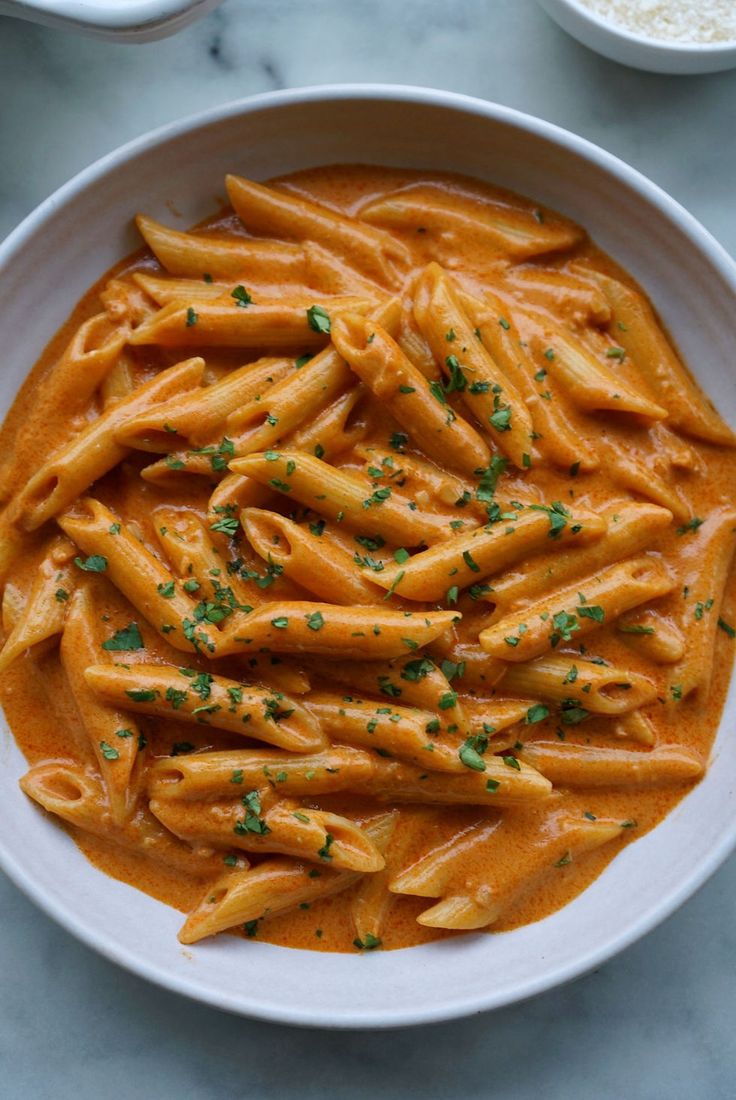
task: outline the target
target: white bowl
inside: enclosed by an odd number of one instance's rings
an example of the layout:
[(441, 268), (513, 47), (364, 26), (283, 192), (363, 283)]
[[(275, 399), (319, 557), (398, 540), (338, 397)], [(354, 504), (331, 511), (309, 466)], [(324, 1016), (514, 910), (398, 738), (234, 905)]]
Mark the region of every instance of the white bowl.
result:
[(553, 20), (566, 31), (584, 45), (610, 59), (635, 68), (658, 73), (682, 75), (714, 72), (736, 67), (736, 41), (713, 43), (682, 42), (648, 37), (632, 33), (619, 24), (602, 18), (576, 0), (537, 0)]
[(123, 42), (147, 42), (173, 34), (219, 5), (223, 0), (0, 0), (0, 15), (12, 16), (52, 27), (79, 31), (95, 37)]
[[(625, 164), (576, 136), (509, 109), (451, 93), (406, 87), (334, 86), (268, 94), (218, 108), (135, 141), (89, 167), (40, 206), (0, 248), (0, 288), (3, 364), (0, 415), (4, 413), (33, 362), (82, 294), (114, 262), (140, 244), (130, 222), (138, 209), (169, 222), (175, 209), (184, 227), (215, 211), (227, 170), (259, 178), (320, 164), (361, 162), (456, 170), (520, 191), (580, 221), (649, 291), (701, 383), (732, 422), (736, 421), (736, 376), (733, 357), (736, 266), (714, 239), (666, 194)], [(181, 915), (92, 868), (67, 836), (22, 795), (16, 783), (26, 765), (9, 734), (0, 755), (0, 866), (34, 901), (72, 933), (114, 961), (162, 985), (224, 1009), (272, 1020), (305, 1025), (384, 1027), (442, 1020), (504, 1005), (563, 983), (606, 960), (662, 921), (712, 874), (736, 844), (736, 737), (736, 691), (732, 687), (711, 770), (657, 829), (625, 849), (586, 892), (564, 909), (538, 923), (502, 935), (470, 934), (425, 946), (367, 956), (312, 953), (226, 937), (184, 951), (175, 939)]]

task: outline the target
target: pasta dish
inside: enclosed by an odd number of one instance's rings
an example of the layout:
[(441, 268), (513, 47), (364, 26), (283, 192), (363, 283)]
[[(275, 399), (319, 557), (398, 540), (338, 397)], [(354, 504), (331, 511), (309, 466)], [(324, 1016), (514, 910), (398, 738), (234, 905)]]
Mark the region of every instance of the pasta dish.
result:
[(731, 568), (736, 535), (736, 439), (684, 367), (643, 291), (571, 221), (522, 197), (459, 176), (368, 167), (328, 167), (261, 184), (231, 175), (225, 212), (187, 233), (138, 216), (145, 249), (123, 261), (88, 293), (32, 371), (1, 429), (2, 704), (29, 767), (21, 789), (64, 826), (96, 867), (187, 913), (179, 938), (186, 945), (225, 931), (292, 947), (354, 952), (408, 946), (471, 929), (508, 930), (555, 912), (586, 888), (623, 847), (656, 825), (704, 774), (730, 677), (736, 634), (736, 588)]

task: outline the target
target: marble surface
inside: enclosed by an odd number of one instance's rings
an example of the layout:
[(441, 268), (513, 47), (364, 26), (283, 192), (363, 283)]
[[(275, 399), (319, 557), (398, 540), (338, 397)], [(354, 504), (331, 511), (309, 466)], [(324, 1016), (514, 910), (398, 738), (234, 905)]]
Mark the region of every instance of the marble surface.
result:
[[(429, 1100), (593, 1097), (597, 1100), (730, 1100), (736, 1091), (736, 990), (734, 986), (736, 863), (733, 858), (686, 907), (638, 945), (579, 982), (504, 1011), (430, 1028), (377, 1034), (298, 1031), (234, 1018), (180, 999), (117, 969), (59, 930), (0, 875), (0, 1095), (6, 1100), (122, 1100), (134, 1095), (181, 1100), (239, 1097), (287, 1100), (410, 1098)], [(569, 39), (529, 0), (249, 0), (227, 0), (219, 10), (173, 39), (141, 46), (117, 46), (0, 18), (0, 235), (4, 234), (52, 190), (92, 160), (154, 126), (227, 100), (271, 88), (346, 81), (379, 81), (436, 85), (508, 104), (575, 130), (628, 160), (685, 204), (735, 254), (736, 222), (734, 215), (736, 73), (677, 79), (643, 74), (606, 62)]]

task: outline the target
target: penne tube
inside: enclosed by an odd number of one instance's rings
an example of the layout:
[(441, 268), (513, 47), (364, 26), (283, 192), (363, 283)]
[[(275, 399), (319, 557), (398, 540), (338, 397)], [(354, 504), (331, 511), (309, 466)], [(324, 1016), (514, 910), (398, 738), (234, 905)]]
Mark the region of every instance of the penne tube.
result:
[(466, 770), (458, 754), (457, 746), (432, 737), (441, 728), (435, 715), (428, 711), (361, 700), (352, 695), (339, 696), (316, 691), (309, 696), (307, 704), (323, 730), (331, 739), (401, 758), (420, 767), (437, 771), (462, 773)]
[[(348, 664), (338, 661), (328, 667), (315, 665), (315, 672), (322, 675), (327, 681), (343, 684), (360, 693), (382, 698), (401, 699), (403, 704), (429, 711), (434, 711), (440, 722), (440, 730), (451, 725), (465, 732), (469, 730), (470, 726), (461, 700), (456, 698), (452, 707), (443, 709), (441, 703), (446, 699), (458, 696), (444, 672), (427, 657), (423, 655), (419, 657), (403, 657), (389, 661), (352, 661)], [(462, 675), (461, 667), (453, 667), (452, 672)]]
[[(301, 587), (318, 597), (331, 602), (347, 605), (380, 605), (384, 595), (383, 590), (363, 577), (353, 558), (323, 531), (317, 536), (308, 527), (301, 526), (277, 513), (252, 508), (245, 509), (241, 515), (241, 524), (251, 546), (264, 560), (273, 562)], [(320, 528), (312, 524), (316, 531)]]
[(607, 521), (607, 532), (591, 545), (571, 547), (561, 552), (553, 551), (535, 557), (521, 569), (504, 573), (494, 579), (492, 600), (503, 609), (532, 599), (551, 586), (600, 570), (623, 558), (636, 554), (657, 542), (657, 537), (672, 522), (672, 512), (655, 505), (629, 501), (618, 501), (603, 508), (599, 516)]
[(141, 324), (155, 312), (155, 307), (147, 293), (134, 282), (121, 278), (110, 278), (99, 293), (99, 299), (105, 310), (107, 315), (112, 323), (124, 324), (132, 330)]
[(301, 807), (300, 802), (286, 799), (269, 804), (262, 802), (260, 791), (250, 791), (241, 799), (215, 803), (151, 799), (150, 810), (171, 833), (195, 847), (231, 848), (252, 853), (278, 853), (329, 865), (337, 869), (354, 870), (362, 873), (379, 871), (384, 865), (384, 859), (369, 837), (353, 821), (333, 813)]
[(695, 781), (703, 775), (705, 764), (701, 756), (693, 750), (674, 744), (657, 745), (649, 751), (633, 751), (569, 743), (536, 741), (525, 743), (522, 749), (518, 750), (519, 759), (537, 769), (557, 786), (591, 788), (595, 787), (634, 788), (642, 789), (678, 785)]
[(197, 385), (204, 368), (204, 360), (192, 358), (162, 372), (101, 414), (42, 465), (28, 481), (12, 505), (18, 516), (18, 522), (25, 530), (33, 531), (68, 507), (96, 481), (120, 462), (129, 450), (117, 442), (115, 434), (117, 427), (128, 417), (158, 401)]
[(229, 798), (235, 795), (241, 787), (247, 790), (269, 786), (281, 797), (309, 797), (353, 789), (372, 776), (376, 760), (373, 755), (348, 746), (335, 746), (318, 753), (300, 756), (277, 751), (250, 749), (199, 753), (156, 760), (148, 772), (147, 783), (149, 797), (161, 800), (194, 801)]
[(683, 633), (677, 624), (664, 617), (646, 609), (640, 609), (620, 617), (617, 623), (617, 630), (629, 647), (646, 659), (658, 664), (676, 664), (685, 654), (685, 639)]
[(448, 805), (485, 805), (499, 807), (548, 798), (552, 790), (552, 784), (532, 768), (522, 766), (520, 771), (505, 764), (499, 757), (488, 755), (483, 758), (486, 768), (483, 772), (465, 769), (464, 774), (447, 774), (426, 771), (402, 762), (378, 758), (374, 765), (373, 774), (355, 787), (357, 791), (382, 801), (404, 803), (424, 803)]
[(532, 505), (522, 510), (503, 510), (503, 520), (455, 537), (418, 553), (401, 564), (388, 564), (385, 569), (375, 575), (375, 583), (401, 597), (413, 600), (432, 601), (442, 600), (451, 586), (462, 589), (507, 567), (549, 544), (551, 537), (559, 544), (574, 542), (583, 544), (601, 536), (607, 527), (604, 519), (585, 509), (577, 508), (572, 513), (557, 501), (553, 506)]
[(538, 211), (524, 210), (494, 201), (477, 194), (461, 194), (454, 190), (451, 195), (441, 188), (426, 184), (413, 184), (368, 202), (359, 210), (360, 220), (392, 229), (423, 231), (429, 223), (433, 228), (433, 235), (453, 245), (463, 241), (473, 244), (473, 251), (512, 258), (518, 260), (549, 252), (565, 251), (581, 241), (584, 235), (578, 227), (556, 216), (540, 220)]
[(199, 301), (213, 301), (228, 294), (233, 288), (231, 283), (206, 282), (201, 278), (180, 278), (162, 277), (138, 271), (133, 273), (132, 277), (137, 285), (160, 307), (175, 302), (187, 302), (194, 305)]
[(641, 389), (628, 382), (620, 371), (614, 371), (589, 351), (585, 345), (572, 334), (549, 322), (547, 318), (540, 316), (534, 323), (535, 332), (532, 338), (532, 348), (539, 364), (544, 366), (553, 379), (558, 381), (576, 406), (587, 411), (610, 411), (630, 413), (654, 421), (664, 420), (668, 416), (667, 409), (655, 402)]
[(358, 444), (354, 450), (355, 455), (364, 460), (367, 468), (381, 466), (388, 481), (408, 478), (418, 486), (415, 494), (436, 500), (441, 506), (456, 507), (460, 498), (468, 502), (467, 507), (470, 513), (460, 529), (476, 526), (480, 516), (487, 520), (487, 514), (481, 503), (474, 499), (474, 484), (471, 480), (458, 477), (450, 472), (440, 469), (432, 463), (415, 455), (404, 452), (393, 454), (385, 447), (367, 442)]
[[(74, 591), (76, 582), (75, 571), (72, 561), (75, 551), (74, 545), (64, 538), (55, 538), (50, 543), (33, 581), (25, 604), (20, 607), (0, 653), (0, 673), (4, 673), (17, 658), (59, 634), (63, 631), (68, 608), (68, 602)], [(3, 600), (3, 613), (5, 618), (5, 600)]]
[(257, 609), (247, 615), (233, 617), (218, 641), (217, 651), (220, 656), (266, 649), (277, 653), (310, 653), (337, 658), (388, 659), (422, 647), (441, 635), (457, 617), (453, 612), (426, 612), (409, 613), (392, 608), (372, 607), (348, 607), (324, 603), (279, 600)]
[(696, 438), (723, 445), (732, 446), (736, 443), (734, 434), (693, 381), (660, 328), (653, 311), (642, 295), (615, 279), (598, 271), (585, 271), (601, 288), (612, 309), (612, 332), (616, 341), (633, 360), (637, 368), (647, 380), (663, 405), (668, 409), (668, 424)]
[(461, 302), (484, 346), (503, 372), (512, 379), (526, 402), (534, 424), (537, 447), (550, 462), (561, 469), (568, 470), (575, 465), (584, 472), (596, 470), (600, 464), (597, 453), (581, 436), (579, 431), (569, 420), (561, 404), (550, 391), (546, 368), (538, 369), (529, 352), (527, 342), (522, 339), (513, 313), (498, 296), (485, 287), (483, 302), (467, 294), (461, 294)]
[(691, 507), (671, 478), (664, 478), (654, 470), (652, 456), (639, 454), (631, 450), (625, 451), (604, 441), (599, 448), (603, 464), (615, 485), (644, 497), (654, 503), (669, 510), (677, 521), (682, 522), (690, 518)]
[(541, 267), (535, 264), (527, 266), (511, 266), (503, 272), (504, 286), (519, 298), (521, 304), (539, 307), (555, 315), (564, 317), (567, 322), (578, 327), (607, 325), (610, 321), (612, 313), (610, 304), (600, 288), (587, 277), (587, 271), (573, 272), (556, 268)]
[[(188, 916), (179, 934), (180, 943), (190, 944), (239, 925), (245, 925), (251, 935), (255, 930), (255, 922), (342, 892), (357, 882), (361, 876), (359, 872), (333, 869), (323, 866), (318, 868), (286, 858), (273, 858), (260, 863), (254, 868), (225, 875), (207, 889), (201, 901)], [(384, 849), (394, 831), (396, 812), (389, 812), (364, 823), (362, 829), (380, 851)]]
[(136, 810), (143, 757), (141, 733), (131, 716), (120, 709), (100, 702), (90, 689), (85, 677), (85, 669), (100, 660), (104, 638), (100, 617), (95, 605), (95, 595), (88, 585), (78, 589), (71, 600), (64, 627), (60, 650), (61, 660), (84, 731), (96, 760), (108, 798), (112, 820), (122, 825)]
[(299, 246), (278, 241), (237, 239), (193, 233), (184, 233), (170, 229), (139, 213), (135, 220), (140, 233), (161, 264), (170, 274), (195, 279), (208, 275), (214, 279), (235, 279), (242, 276), (257, 282), (272, 282), (278, 284), (291, 281), (302, 281), (305, 273), (305, 258), (303, 249)]
[(84, 553), (100, 559), (97, 563), (111, 581), (146, 619), (156, 631), (162, 633), (173, 647), (188, 653), (199, 652), (203, 648), (210, 654), (214, 653), (216, 632), (211, 625), (212, 616), (206, 605), (195, 604), (185, 591), (178, 591), (172, 574), (135, 535), (133, 531), (102, 503), (91, 498), (86, 498), (76, 503), (73, 510), (59, 517), (59, 525)]
[(724, 591), (736, 548), (736, 509), (723, 507), (714, 510), (696, 529), (693, 534), (685, 533), (681, 537), (691, 540), (682, 550), (679, 571), (684, 582), (680, 625), (685, 637), (685, 655), (671, 673), (670, 701), (676, 703), (696, 692), (705, 700), (709, 692), (716, 659), (715, 648)]
[[(457, 858), (441, 848), (437, 853), (431, 853), (406, 873), (399, 881), (411, 887), (411, 878), (428, 880), (421, 895), (440, 897), (441, 901), (417, 917), (419, 923), (431, 927), (462, 929), (479, 928), (494, 924), (513, 906), (586, 854), (620, 837), (624, 829), (622, 823), (609, 819), (594, 820), (560, 809), (552, 813), (543, 824), (528, 826), (525, 835), (510, 819), (494, 827), (482, 823), (464, 837), (464, 846), (475, 845), (476, 859), (484, 858), (477, 871), (463, 880)], [(504, 850), (509, 846), (514, 852), (514, 859), (510, 861)]]
[(501, 825), (501, 816), (494, 815), (467, 826), (448, 841), (429, 851), (396, 875), (388, 888), (395, 893), (429, 898), (441, 896), (465, 862), (470, 853), (485, 850)]
[(471, 425), (448, 406), (442, 388), (436, 391), (427, 382), (423, 374), (412, 365), (396, 342), (381, 326), (356, 314), (344, 313), (337, 318), (332, 331), (333, 343), (350, 367), (381, 402), (390, 403), (391, 411), (396, 420), (409, 431), (413, 444), (418, 446), (428, 455), (469, 476), (477, 469), (486, 467), (491, 459), (487, 445)]
[[(100, 784), (80, 767), (62, 761), (33, 766), (19, 781), (22, 791), (49, 812), (54, 814), (83, 833), (87, 833), (161, 865), (171, 871), (200, 878), (220, 873), (222, 869), (222, 854), (204, 850), (196, 851), (174, 837), (146, 810), (139, 808), (133, 818), (121, 824), (113, 822)], [(238, 857), (237, 864), (242, 871), (249, 864), (245, 857)]]
[(393, 910), (399, 900), (389, 892), (388, 885), (422, 826), (425, 813), (418, 814), (396, 813), (385, 850), (385, 864), (382, 870), (362, 877), (356, 885), (350, 900), (350, 913), (356, 934), (353, 944), (356, 948), (371, 950), (382, 946), (381, 936)]
[(608, 665), (600, 665), (584, 659), (547, 655), (526, 664), (510, 665), (501, 682), (501, 687), (516, 694), (557, 704), (574, 704), (593, 714), (618, 715), (635, 710), (656, 700), (658, 687), (646, 677), (638, 673)]
[[(430, 264), (417, 280), (414, 313), (418, 325), (449, 381), (449, 388), (455, 389), (471, 414), (491, 437), (500, 450), (519, 468), (529, 465), (534, 430), (530, 414), (516, 387), (491, 357), (478, 337), (447, 274), (436, 264)], [(455, 338), (448, 352), (447, 332), (454, 332)]]
[(36, 467), (38, 462), (38, 441), (43, 438), (46, 449), (61, 447), (75, 432), (71, 426), (61, 429), (57, 412), (62, 407), (69, 418), (80, 418), (78, 426), (83, 426), (82, 414), (93, 395), (120, 357), (128, 336), (128, 326), (113, 324), (104, 313), (93, 316), (79, 326), (60, 359), (45, 376), (24, 416), (22, 436), (14, 441), (13, 449), (4, 456), (0, 470), (0, 500), (5, 500), (19, 476)]
[[(196, 390), (188, 395), (179, 395), (126, 419), (116, 430), (115, 437), (122, 446), (143, 450), (170, 452), (185, 440), (198, 447), (225, 433), (225, 423), (229, 415), (244, 403), (266, 393), (273, 385), (293, 372), (293, 361), (289, 359), (263, 358), (232, 371), (213, 384)], [(211, 459), (207, 466), (214, 469)]]
[(655, 744), (656, 736), (653, 723), (642, 711), (634, 710), (619, 716), (613, 726), (613, 735), (620, 738), (634, 741), (649, 747)]
[(160, 309), (130, 334), (128, 342), (135, 346), (152, 344), (164, 347), (181, 347), (208, 346), (213, 347), (293, 349), (318, 348), (326, 344), (326, 329), (310, 322), (314, 308), (327, 318), (342, 310), (365, 311), (373, 304), (370, 299), (352, 296), (338, 296), (323, 301), (323, 305), (308, 300), (288, 302), (281, 299), (248, 303), (244, 308), (239, 308), (240, 302), (231, 297), (230, 301), (195, 302), (197, 307), (174, 302)]
[(194, 592), (202, 600), (213, 602), (209, 614), (225, 619), (236, 611), (244, 612), (263, 602), (262, 590), (258, 586), (246, 585), (232, 565), (229, 555), (214, 544), (211, 534), (196, 513), (163, 507), (155, 510), (156, 530), (160, 544), (187, 592)]
[(450, 517), (413, 509), (411, 500), (394, 491), (390, 485), (377, 489), (369, 478), (353, 471), (336, 468), (312, 455), (299, 451), (267, 452), (233, 460), (230, 464), (231, 471), (252, 478), (352, 530), (375, 532), (397, 545), (416, 546), (423, 542), (432, 543), (451, 536)]
[(309, 709), (298, 700), (272, 690), (242, 683), (218, 675), (167, 665), (142, 663), (129, 666), (93, 664), (85, 669), (85, 680), (98, 699), (128, 711), (208, 726), (262, 741), (293, 752), (317, 752), (327, 747), (327, 743)]
[(410, 256), (404, 245), (389, 233), (377, 229), (295, 194), (256, 183), (234, 175), (227, 175), (226, 181), (229, 198), (237, 214), (249, 232), (294, 239), (318, 244), (346, 260), (359, 271), (383, 285), (391, 287), (395, 285), (400, 274), (409, 266)]
[[(239, 455), (267, 449), (293, 433), (309, 432), (309, 422), (354, 384), (354, 376), (335, 348), (330, 345), (297, 368), (295, 373), (275, 385), (269, 393), (267, 402), (250, 401), (227, 419), (227, 429), (236, 441), (236, 450)], [(370, 313), (385, 327), (394, 327), (398, 313), (398, 301), (393, 299)]]
[(516, 663), (531, 660), (557, 647), (560, 642), (578, 641), (600, 625), (613, 623), (622, 613), (671, 592), (674, 582), (664, 562), (658, 558), (643, 556), (613, 565), (564, 589), (553, 592), (520, 610), (505, 616), (480, 632), (479, 639), (482, 648), (495, 657)]

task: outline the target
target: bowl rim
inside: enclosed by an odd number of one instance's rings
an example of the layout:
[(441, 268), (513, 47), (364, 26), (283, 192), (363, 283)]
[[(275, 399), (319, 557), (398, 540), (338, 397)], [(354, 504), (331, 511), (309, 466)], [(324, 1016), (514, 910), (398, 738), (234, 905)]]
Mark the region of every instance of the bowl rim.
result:
[[(515, 1004), (577, 978), (612, 958), (656, 927), (690, 898), (736, 849), (736, 818), (708, 853), (686, 876), (653, 906), (600, 945), (575, 959), (519, 984), (512, 994), (496, 994), (491, 987), (487, 993), (456, 1005), (427, 1004), (407, 1009), (360, 1010), (336, 1016), (335, 1011), (259, 1002), (252, 994), (245, 1005), (241, 996), (224, 989), (214, 991), (153, 964), (122, 947), (65, 902), (47, 895), (26, 867), (20, 864), (0, 834), (0, 868), (23, 893), (65, 930), (109, 960), (166, 989), (215, 1008), (266, 1021), (298, 1026), (349, 1029), (402, 1027), (440, 1022)], [(312, 86), (262, 93), (222, 104), (152, 130), (106, 154), (75, 175), (40, 204), (0, 243), (0, 276), (6, 271), (15, 256), (58, 210), (127, 160), (181, 135), (237, 116), (291, 105), (350, 100), (366, 101), (407, 102), (468, 113), (505, 124), (563, 147), (619, 179), (668, 218), (677, 221), (679, 229), (709, 261), (736, 295), (736, 262), (699, 221), (655, 183), (611, 153), (568, 130), (515, 109), (459, 93), (411, 85), (357, 83)]]
[(5, 0), (1, 7), (14, 17), (32, 20), (37, 17), (52, 20), (59, 25), (113, 32), (143, 34), (160, 26), (189, 16), (196, 17), (200, 8), (203, 15), (214, 0), (121, 0), (110, 3), (105, 0)]
[(661, 57), (672, 56), (702, 56), (714, 58), (728, 57), (736, 53), (736, 37), (718, 42), (705, 43), (655, 38), (629, 30), (625, 26), (602, 16), (586, 6), (579, 0), (539, 0), (546, 11), (547, 6), (565, 9), (571, 14), (578, 16), (592, 26), (611, 37), (634, 46), (644, 47)]

